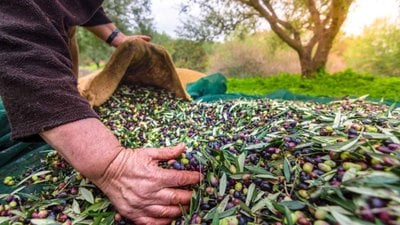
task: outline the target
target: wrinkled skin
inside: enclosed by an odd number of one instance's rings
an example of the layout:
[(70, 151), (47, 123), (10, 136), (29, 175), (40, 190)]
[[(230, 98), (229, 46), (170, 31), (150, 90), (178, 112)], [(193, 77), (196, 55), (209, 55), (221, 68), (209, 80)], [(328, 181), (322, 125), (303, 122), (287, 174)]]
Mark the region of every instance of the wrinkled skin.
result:
[(177, 145), (179, 146), (159, 149), (155, 148), (128, 150), (123, 150), (111, 164), (104, 177), (94, 182), (109, 196), (119, 212), (137, 224), (170, 224), (173, 219), (182, 215), (182, 210), (187, 209), (191, 199), (192, 191), (179, 189), (174, 188), (198, 183), (200, 178), (199, 173), (187, 171), (178, 171), (170, 169), (163, 169), (158, 166), (159, 160), (167, 160), (176, 158), (182, 154), (185, 150), (185, 145)]
[(128, 149), (123, 148), (116, 138), (98, 119), (89, 118), (65, 124), (41, 133), (45, 141), (51, 145), (78, 171), (98, 186), (109, 198), (120, 214), (138, 224), (169, 224), (174, 219), (182, 214), (182, 210), (188, 207), (191, 197), (191, 191), (179, 189), (178, 187), (199, 183), (202, 174), (196, 172), (165, 169), (158, 166), (158, 161), (172, 159), (177, 157), (185, 151), (185, 146), (181, 145), (166, 148)]

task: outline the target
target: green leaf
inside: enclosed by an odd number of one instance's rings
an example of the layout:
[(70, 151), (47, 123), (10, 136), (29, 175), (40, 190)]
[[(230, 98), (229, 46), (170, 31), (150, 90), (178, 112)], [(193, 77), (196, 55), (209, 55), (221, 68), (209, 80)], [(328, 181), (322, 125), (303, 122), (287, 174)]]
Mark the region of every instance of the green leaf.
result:
[(114, 218), (115, 214), (114, 213), (112, 214), (107, 217), (103, 219), (101, 225), (110, 225), (114, 224)]
[(279, 204), (281, 204), (287, 207), (291, 210), (298, 210), (302, 209), (307, 205), (302, 202), (298, 201), (284, 201)]
[(390, 138), (393, 142), (393, 143), (400, 144), (400, 140), (394, 135), (388, 130), (390, 129), (386, 129), (378, 126), (378, 129), (382, 131), (382, 133), (383, 133), (389, 136)]
[(208, 220), (213, 219), (217, 209), (217, 207), (215, 207), (213, 208), (207, 212), (203, 219), (206, 220)]
[(102, 201), (97, 202), (94, 204), (85, 209), (85, 211), (81, 213), (85, 215), (86, 215), (92, 212), (98, 212), (104, 209), (105, 209), (111, 204), (110, 201), (106, 200), (102, 200)]
[(273, 174), (262, 168), (257, 166), (245, 166), (245, 167), (247, 170), (256, 174), (266, 174), (274, 176), (273, 175)]
[(286, 183), (287, 181), (289, 184), (291, 177), (291, 168), (290, 163), (289, 163), (287, 158), (285, 158), (284, 161), (284, 175), (286, 179)]
[(243, 210), (251, 215), (252, 213), (251, 209), (243, 202), (241, 201), (240, 200), (239, 205), (241, 209), (242, 210)]
[(338, 150), (341, 151), (346, 151), (350, 149), (352, 147), (357, 143), (361, 136), (360, 134), (357, 138), (343, 146)]
[(254, 205), (251, 209), (252, 212), (254, 213), (260, 210), (260, 209), (264, 209), (266, 206), (271, 212), (275, 213), (276, 211), (273, 205), (271, 200), (267, 198), (265, 198), (261, 200)]
[(257, 202), (258, 201), (265, 195), (265, 192), (263, 191), (259, 191), (255, 198), (254, 197), (253, 202)]
[(270, 145), (270, 143), (259, 143), (255, 144), (249, 145), (244, 148), (244, 150), (249, 150), (262, 149)]
[(294, 225), (294, 220), (293, 222), (292, 214), (288, 207), (286, 207), (286, 206), (279, 203), (273, 202), (273, 206), (279, 211), (284, 214), (288, 225)]
[(59, 223), (53, 220), (49, 219), (32, 219), (31, 222), (34, 225), (59, 225), (62, 223)]
[(393, 103), (387, 111), (387, 117), (390, 118), (392, 117), (392, 113), (393, 111), (396, 107), (397, 103)]
[(9, 217), (0, 217), (0, 225), (3, 225), (3, 223), (10, 222), (11, 218)]
[(225, 173), (224, 172), (221, 178), (220, 177), (219, 188), (219, 196), (224, 196), (227, 186), (227, 177)]
[(220, 213), (224, 212), (225, 209), (228, 203), (229, 199), (229, 195), (227, 195), (221, 202), (218, 206), (216, 210), (219, 214)]
[(256, 185), (253, 183), (251, 183), (248, 189), (247, 196), (246, 195), (246, 200), (245, 204), (248, 206), (250, 206), (251, 201), (253, 197)]
[[(356, 139), (347, 141), (346, 142), (336, 143), (328, 145), (325, 147), (324, 148), (331, 151), (337, 152), (341, 152), (349, 150), (352, 147), (357, 143), (360, 137), (359, 135)], [(325, 143), (327, 143), (326, 141)]]
[(10, 195), (15, 195), (16, 194), (25, 188), (26, 188), (26, 186), (22, 186), (18, 188), (17, 189), (10, 193)]
[(207, 161), (202, 157), (198, 154), (200, 153), (192, 155), (196, 158), (196, 160), (200, 162), (200, 164), (205, 165), (207, 165)]
[(275, 180), (279, 179), (279, 178), (271, 174), (272, 175), (268, 174), (259, 174), (254, 176), (258, 178), (269, 179), (274, 179)]
[(72, 209), (74, 213), (79, 214), (81, 213), (80, 206), (79, 208), (79, 204), (74, 198), (72, 205)]
[(213, 217), (212, 224), (213, 225), (219, 225), (219, 213), (217, 212), (215, 212)]
[(26, 218), (26, 214), (25, 214), (22, 212), (18, 210), (10, 210), (10, 213), (14, 215), (18, 216), (22, 218)]
[(82, 198), (88, 202), (92, 204), (94, 204), (94, 197), (92, 192), (85, 188), (81, 187), (79, 188), (79, 192)]
[(344, 188), (354, 193), (357, 193), (363, 195), (376, 197), (386, 199), (391, 199), (400, 203), (400, 197), (398, 197), (396, 193), (390, 190), (384, 189), (373, 188), (363, 187), (346, 187)]
[(51, 171), (41, 171), (36, 173), (35, 173), (28, 176), (22, 180), (16, 185), (17, 187), (24, 183), (25, 182), (30, 179), (34, 176), (39, 176), (37, 177), (48, 174), (49, 173), (51, 173)]
[(320, 206), (317, 208), (319, 208), (327, 212), (331, 212), (334, 211), (341, 214), (348, 215), (352, 215), (352, 213), (346, 210), (339, 206)]
[(345, 182), (353, 179), (356, 178), (357, 172), (358, 171), (354, 168), (350, 168), (349, 170), (344, 173), (342, 180), (342, 182)]
[(394, 184), (400, 182), (400, 178), (396, 177), (380, 176), (372, 176), (370, 177), (364, 178), (364, 183), (369, 184)]
[(0, 194), (0, 199), (4, 199), (10, 195), (8, 194)]
[(341, 116), (341, 111), (338, 111), (336, 114), (334, 122), (332, 127), (335, 129), (339, 128), (341, 123), (341, 119), (342, 115)]
[(224, 211), (225, 212), (219, 213), (219, 218), (223, 218), (231, 216), (235, 214), (236, 214), (239, 209), (239, 206), (234, 206), (236, 207), (233, 207), (229, 209)]
[(364, 225), (364, 224), (356, 222), (348, 217), (335, 211), (332, 211), (331, 213), (332, 215), (339, 224), (344, 225)]
[(241, 154), (240, 154), (237, 160), (238, 160), (239, 170), (240, 173), (244, 172), (244, 168), (246, 156), (246, 153), (244, 152)]

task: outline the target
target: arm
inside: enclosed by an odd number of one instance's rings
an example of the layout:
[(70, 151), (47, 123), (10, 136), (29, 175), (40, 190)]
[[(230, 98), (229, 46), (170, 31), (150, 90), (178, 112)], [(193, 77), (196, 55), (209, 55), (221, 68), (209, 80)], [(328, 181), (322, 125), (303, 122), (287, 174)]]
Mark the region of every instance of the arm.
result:
[[(113, 31), (117, 28), (107, 16), (105, 12), (104, 11), (103, 7), (100, 7), (92, 17), (89, 21), (82, 25), (84, 27), (101, 39), (101, 40), (106, 41), (107, 39)], [(127, 36), (121, 32), (120, 31), (111, 44), (112, 46), (117, 47), (121, 44), (128, 39), (135, 39), (139, 38), (144, 40), (146, 41), (150, 41), (151, 37), (144, 35), (137, 35)]]
[[(109, 24), (96, 25), (98, 26), (84, 27), (87, 29), (101, 39), (101, 40), (106, 41), (107, 39), (110, 35), (117, 27), (112, 23), (107, 23)], [(120, 31), (118, 34), (111, 43), (112, 47), (117, 47), (121, 44), (127, 40), (132, 39), (138, 39), (136, 38), (142, 39), (146, 41), (150, 41), (151, 37), (144, 35), (134, 35), (128, 36), (124, 34)]]
[(158, 167), (158, 161), (176, 158), (186, 150), (183, 145), (175, 147), (160, 149), (124, 149), (110, 131), (98, 119), (86, 119), (69, 123), (39, 134), (60, 153), (71, 165), (97, 185), (110, 199), (120, 213), (138, 224), (170, 224), (174, 218), (182, 214), (181, 207), (187, 208), (191, 198), (191, 191), (174, 189), (179, 186), (194, 184), (200, 181), (200, 174), (196, 172), (168, 170)]

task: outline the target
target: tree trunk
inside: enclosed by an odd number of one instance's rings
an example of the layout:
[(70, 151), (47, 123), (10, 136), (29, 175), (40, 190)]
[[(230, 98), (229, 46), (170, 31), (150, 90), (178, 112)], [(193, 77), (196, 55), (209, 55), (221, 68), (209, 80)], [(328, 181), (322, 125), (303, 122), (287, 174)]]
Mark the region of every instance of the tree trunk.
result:
[(299, 53), (299, 58), (301, 69), (302, 78), (311, 78), (315, 77), (318, 73), (319, 72), (323, 71), (327, 62), (327, 56), (321, 57), (323, 56), (317, 57), (319, 58), (312, 57), (311, 53), (306, 53), (302, 52), (304, 53)]

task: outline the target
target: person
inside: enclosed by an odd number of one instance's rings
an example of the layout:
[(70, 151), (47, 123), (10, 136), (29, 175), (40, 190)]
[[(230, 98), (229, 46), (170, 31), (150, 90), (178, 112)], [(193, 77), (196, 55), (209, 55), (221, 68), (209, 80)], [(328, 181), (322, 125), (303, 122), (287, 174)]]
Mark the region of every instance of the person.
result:
[(115, 25), (107, 18), (101, 5), (103, 0), (22, 0), (16, 1), (0, 0), (0, 94), (3, 100), (12, 131), (12, 139), (21, 141), (42, 139), (55, 148), (75, 169), (88, 178), (106, 194), (120, 214), (131, 220), (136, 224), (168, 224), (182, 214), (182, 209), (188, 208), (193, 193), (180, 187), (200, 182), (201, 176), (199, 172), (170, 170), (158, 167), (158, 161), (176, 158), (185, 151), (185, 146), (181, 144), (175, 147), (139, 149), (134, 150), (123, 148), (111, 131), (106, 128), (84, 98), (79, 95), (77, 88), (77, 80), (72, 69), (69, 34), (70, 29), (76, 26), (84, 26), (102, 39), (117, 47), (126, 40), (137, 38), (150, 41), (148, 36), (128, 36), (116, 31)]

